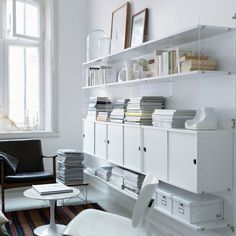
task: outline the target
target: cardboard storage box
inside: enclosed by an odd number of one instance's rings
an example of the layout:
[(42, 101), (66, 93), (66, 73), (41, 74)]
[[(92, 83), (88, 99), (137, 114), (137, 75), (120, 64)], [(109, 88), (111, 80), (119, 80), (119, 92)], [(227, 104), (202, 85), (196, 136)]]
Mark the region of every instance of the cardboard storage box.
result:
[(167, 213), (172, 214), (172, 194), (167, 191), (163, 189), (157, 189), (157, 201), (156, 205), (158, 209)]
[(172, 195), (173, 207), (173, 216), (185, 222), (190, 223), (197, 223), (209, 221), (213, 221), (218, 220), (223, 218), (224, 214), (224, 203), (223, 199), (212, 194), (198, 194), (200, 195), (189, 193), (184, 191), (182, 194), (174, 195)]

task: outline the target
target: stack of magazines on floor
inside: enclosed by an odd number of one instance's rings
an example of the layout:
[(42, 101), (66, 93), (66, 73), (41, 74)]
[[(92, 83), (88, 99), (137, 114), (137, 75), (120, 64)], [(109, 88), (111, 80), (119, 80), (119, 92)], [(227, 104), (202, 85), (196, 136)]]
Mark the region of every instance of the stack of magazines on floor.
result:
[(144, 125), (152, 125), (152, 113), (153, 113), (155, 109), (164, 109), (165, 107), (165, 98), (160, 96), (142, 96), (144, 97), (139, 97), (131, 98), (129, 102), (128, 103), (126, 116), (125, 121), (125, 123), (131, 124)]
[(90, 100), (88, 108), (87, 120), (91, 120), (94, 121), (96, 120), (107, 121), (109, 118), (110, 113), (112, 109), (112, 105), (109, 98), (107, 97), (90, 97)]
[(145, 177), (143, 174), (137, 173), (130, 170), (124, 170), (124, 190), (129, 193), (137, 197), (141, 189), (143, 181)]
[(112, 166), (104, 166), (106, 167), (101, 167), (96, 170), (96, 175), (102, 179), (106, 181), (110, 181), (111, 174), (112, 170)]
[(122, 189), (123, 188), (124, 178), (124, 170), (122, 168), (115, 166), (112, 169), (111, 177), (110, 179), (110, 183), (117, 187), (118, 188)]
[(156, 109), (153, 114), (152, 116), (153, 120), (152, 124), (156, 127), (171, 128), (185, 128), (185, 121), (194, 118), (196, 113), (196, 110), (176, 110), (166, 109), (164, 110), (160, 109)]
[(83, 172), (84, 166), (82, 163), (84, 159), (84, 154), (75, 150), (69, 149), (61, 149), (57, 151), (58, 155), (57, 175), (57, 179), (61, 182), (66, 185), (75, 185), (79, 183), (83, 182)]
[(111, 112), (110, 121), (110, 122), (119, 123), (124, 123), (125, 113), (126, 115), (127, 104), (129, 101), (129, 99), (120, 99), (115, 102), (113, 111)]

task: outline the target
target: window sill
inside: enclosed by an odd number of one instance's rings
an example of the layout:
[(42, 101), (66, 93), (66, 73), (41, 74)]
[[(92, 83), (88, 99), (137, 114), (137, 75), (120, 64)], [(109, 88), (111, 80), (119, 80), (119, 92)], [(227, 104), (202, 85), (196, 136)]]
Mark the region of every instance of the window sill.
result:
[(59, 135), (59, 133), (55, 131), (0, 131), (0, 140), (7, 139), (16, 139), (33, 138), (49, 138), (58, 137)]

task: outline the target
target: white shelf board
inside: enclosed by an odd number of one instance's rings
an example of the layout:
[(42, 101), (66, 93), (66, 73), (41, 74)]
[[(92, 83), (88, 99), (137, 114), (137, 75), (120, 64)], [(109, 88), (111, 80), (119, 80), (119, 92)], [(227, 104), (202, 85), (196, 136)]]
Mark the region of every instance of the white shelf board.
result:
[(230, 74), (230, 72), (226, 71), (207, 71), (197, 70), (195, 71), (187, 72), (183, 73), (179, 73), (166, 75), (153, 77), (148, 78), (144, 78), (137, 80), (131, 80), (127, 81), (110, 83), (106, 84), (92, 86), (88, 86), (81, 88), (85, 90), (87, 89), (102, 88), (112, 87), (123, 86), (131, 86), (136, 84), (149, 83), (158, 83), (169, 82), (173, 82), (190, 79), (203, 78), (225, 76)]
[(84, 173), (88, 175), (89, 176), (90, 176), (106, 184), (110, 187), (116, 190), (117, 191), (122, 193), (135, 200), (137, 200), (137, 197), (133, 196), (135, 195), (130, 194), (124, 190), (119, 188), (118, 188), (112, 184), (110, 183), (108, 182), (110, 181), (106, 181), (95, 175), (90, 173), (86, 170), (84, 170)]
[(96, 59), (83, 63), (83, 66), (87, 67), (92, 66), (97, 66), (102, 65), (109, 64), (130, 59), (140, 56), (140, 55), (149, 54), (153, 52), (157, 49), (164, 49), (170, 47), (170, 46), (175, 47), (181, 45), (212, 37), (218, 35), (223, 34), (235, 30), (234, 28), (226, 27), (215, 26), (203, 25), (196, 25), (196, 26), (174, 33), (158, 39), (149, 41), (141, 44), (141, 45), (135, 47), (131, 47), (117, 53), (111, 54), (107, 56), (100, 58)]
[(227, 221), (223, 219), (221, 220), (215, 221), (211, 221), (198, 223), (192, 224), (181, 220), (166, 212), (161, 210), (156, 207), (153, 209), (160, 213), (165, 215), (178, 222), (186, 226), (198, 231), (199, 230), (215, 230), (225, 228), (230, 228), (231, 226), (231, 224)]
[[(156, 207), (153, 209), (159, 213), (163, 214), (180, 223), (195, 230), (210, 230), (226, 228), (230, 228), (231, 226), (225, 219), (221, 220), (209, 222), (195, 224), (191, 224), (183, 221), (175, 217), (168, 213), (161, 210)], [(86, 170), (84, 170), (84, 173), (106, 184), (110, 187), (123, 194), (135, 200), (137, 200), (137, 197), (134, 196), (123, 190), (116, 187), (107, 181), (104, 180), (99, 177), (94, 175), (90, 173)]]

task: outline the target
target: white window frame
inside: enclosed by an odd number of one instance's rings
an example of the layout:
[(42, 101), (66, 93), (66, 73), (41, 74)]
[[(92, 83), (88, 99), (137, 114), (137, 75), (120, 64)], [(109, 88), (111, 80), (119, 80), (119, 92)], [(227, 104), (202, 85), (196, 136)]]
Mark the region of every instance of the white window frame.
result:
[[(41, 17), (43, 14), (42, 2), (39, 0), (12, 0), (13, 2), (13, 37), (24, 39), (32, 40), (36, 40), (38, 41), (43, 35), (43, 31), (40, 30), (43, 28), (43, 23), (42, 18), (44, 17)], [(39, 37), (28, 36), (26, 35), (20, 34), (16, 32), (16, 1), (27, 2), (30, 4), (34, 5), (38, 7), (39, 5), (39, 9), (38, 9), (40, 13), (39, 18), (40, 16), (39, 23), (39, 29), (40, 27)]]
[[(57, 54), (57, 50), (54, 49), (58, 46), (56, 36), (58, 32), (56, 27), (55, 20), (57, 16), (54, 12), (58, 5), (57, 1), (53, 0), (47, 0), (40, 6), (43, 16), (40, 20), (40, 34), (41, 38), (40, 43), (40, 52), (42, 52), (42, 56), (40, 58), (40, 106), (40, 130), (23, 132), (11, 131), (0, 131), (0, 139), (5, 138), (15, 138), (44, 137), (58, 137), (58, 122), (57, 93), (57, 75), (58, 77), (57, 61), (55, 58)], [(12, 36), (18, 37), (14, 39), (7, 38), (7, 41), (4, 37), (4, 33), (2, 34), (6, 29), (1, 29), (4, 24), (0, 26), (0, 41), (2, 37), (5, 42), (5, 52), (4, 50), (5, 65), (7, 65), (8, 51), (9, 45), (18, 45), (33, 46), (37, 45), (38, 38), (17, 34)], [(8, 74), (8, 66), (3, 68), (5, 69), (4, 75), (1, 79), (1, 71), (0, 74), (0, 85), (4, 84), (4, 89), (0, 90), (0, 105), (2, 105), (6, 108), (8, 108), (9, 99), (7, 93), (8, 83), (6, 83)], [(4, 4), (6, 0), (0, 0), (0, 19), (4, 19)], [(41, 0), (24, 0), (31, 2), (33, 1), (42, 3)], [(53, 35), (52, 37), (48, 34), (53, 31)], [(1, 96), (4, 92), (4, 96), (1, 100)], [(1, 54), (0, 56), (0, 64), (1, 62)], [(48, 66), (44, 66), (46, 62)]]

